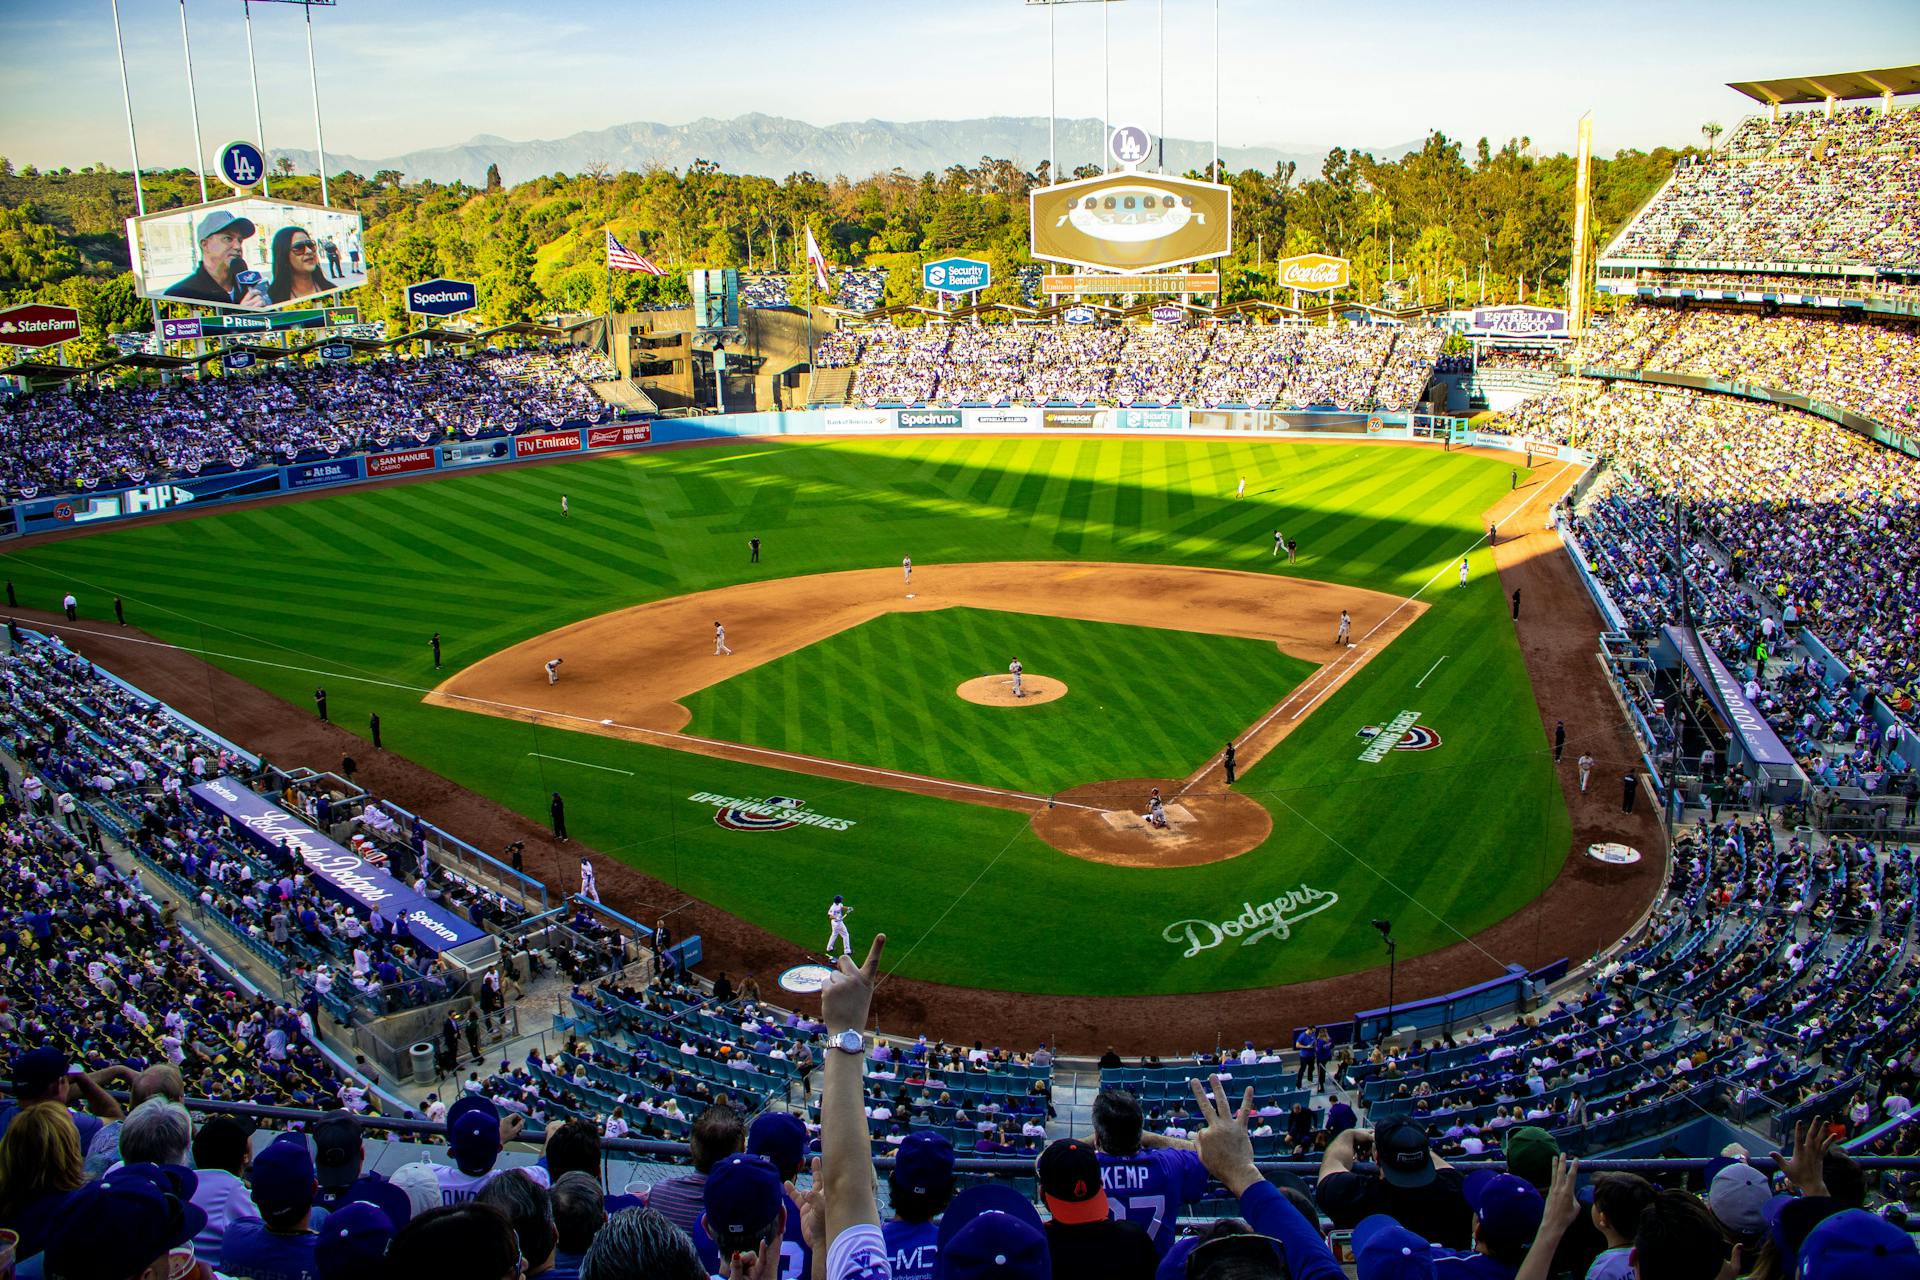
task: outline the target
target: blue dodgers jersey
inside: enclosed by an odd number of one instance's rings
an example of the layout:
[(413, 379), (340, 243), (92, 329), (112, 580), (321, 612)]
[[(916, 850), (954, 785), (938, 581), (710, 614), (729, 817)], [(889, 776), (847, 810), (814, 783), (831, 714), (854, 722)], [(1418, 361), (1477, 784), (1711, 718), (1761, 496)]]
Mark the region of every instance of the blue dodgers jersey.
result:
[(883, 1224), (883, 1233), (892, 1268), (892, 1280), (932, 1280), (938, 1249), (937, 1245), (939, 1229), (937, 1222), (911, 1223), (894, 1220)]
[(1098, 1154), (1102, 1179), (1114, 1217), (1135, 1221), (1147, 1228), (1161, 1257), (1173, 1247), (1181, 1207), (1201, 1199), (1209, 1178), (1196, 1153), (1181, 1148), (1144, 1149), (1131, 1156), (1117, 1156), (1102, 1152)]

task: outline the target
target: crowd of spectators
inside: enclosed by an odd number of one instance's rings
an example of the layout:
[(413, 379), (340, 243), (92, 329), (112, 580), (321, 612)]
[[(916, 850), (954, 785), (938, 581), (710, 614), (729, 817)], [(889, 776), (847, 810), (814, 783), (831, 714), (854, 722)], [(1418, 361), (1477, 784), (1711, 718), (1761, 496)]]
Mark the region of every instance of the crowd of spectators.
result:
[(1608, 247), (1607, 257), (1651, 258), (1669, 262), (1728, 260), (1788, 264), (1862, 265), (1910, 270), (1920, 266), (1920, 157), (1920, 111), (1904, 109), (1887, 112), (1861, 107), (1839, 109), (1830, 118), (1820, 111), (1785, 112), (1775, 121), (1753, 116), (1739, 125), (1719, 155), (1681, 164), (1670, 181)]
[[(1695, 610), (1716, 645), (1739, 661), (1771, 638), (1770, 650), (1785, 650), (1775, 634), (1800, 625), (1813, 630), (1853, 674), (1846, 698), (1857, 705), (1877, 694), (1897, 711), (1909, 711), (1920, 684), (1920, 533), (1920, 462), (1809, 413), (1730, 397), (1635, 384), (1574, 380), (1509, 412), (1520, 431), (1589, 448), (1609, 463), (1598, 519), (1624, 553), (1609, 570), (1621, 607), (1650, 621), (1675, 617), (1680, 585), (1657, 543), (1669, 543), (1673, 502), (1684, 504), (1698, 548), (1687, 560)], [(1842, 722), (1849, 742), (1864, 729)], [(1761, 673), (1765, 685), (1783, 674), (1777, 669)]]
[(245, 373), (91, 389), (71, 386), (14, 398), (0, 408), (0, 488), (8, 499), (228, 467), (262, 465), (496, 431), (513, 431), (606, 410), (586, 384), (613, 376), (603, 357), (571, 348), (534, 348), (352, 362), (280, 362)]
[(1629, 306), (1590, 329), (1580, 346), (1579, 361), (1591, 365), (1697, 374), (1797, 393), (1842, 407), (1909, 433), (1920, 432), (1920, 326), (1908, 319), (1861, 314), (1856, 316), (1771, 314), (1752, 308), (1683, 308), (1666, 305)]
[(1773, 271), (1738, 272), (1724, 269), (1637, 268), (1628, 276), (1635, 285), (1666, 288), (1719, 290), (1815, 297), (1904, 298), (1920, 291), (1920, 285), (1909, 284), (1896, 278), (1857, 273), (1843, 274), (1832, 270), (1795, 272)]
[(836, 330), (822, 339), (815, 356), (821, 367), (853, 366), (852, 399), (860, 403), (1075, 403), (1226, 405), (1407, 409), (1420, 397), (1435, 369), (1445, 335), (1440, 329), (1382, 325), (1302, 326), (1297, 325), (1099, 326), (1010, 324), (993, 326), (933, 325)]

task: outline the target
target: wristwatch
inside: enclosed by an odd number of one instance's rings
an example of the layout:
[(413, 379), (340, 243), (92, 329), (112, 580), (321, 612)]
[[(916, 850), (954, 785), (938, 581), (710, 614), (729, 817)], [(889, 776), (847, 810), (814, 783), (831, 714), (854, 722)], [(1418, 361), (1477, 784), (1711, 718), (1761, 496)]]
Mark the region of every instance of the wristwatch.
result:
[(841, 1032), (828, 1034), (827, 1041), (828, 1047), (857, 1056), (865, 1056), (865, 1042), (863, 1033), (857, 1029), (849, 1029)]

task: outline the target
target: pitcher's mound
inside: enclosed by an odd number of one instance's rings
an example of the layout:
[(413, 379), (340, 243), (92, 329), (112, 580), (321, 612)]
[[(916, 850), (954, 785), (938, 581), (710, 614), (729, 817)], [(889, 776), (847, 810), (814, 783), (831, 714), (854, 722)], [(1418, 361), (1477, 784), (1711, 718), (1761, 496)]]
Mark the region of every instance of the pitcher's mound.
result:
[(1027, 674), (1023, 676), (1023, 697), (1014, 697), (1012, 675), (985, 675), (966, 681), (957, 687), (956, 692), (963, 700), (982, 705), (1015, 707), (1037, 705), (1057, 700), (1066, 695), (1068, 687), (1063, 681), (1050, 677)]

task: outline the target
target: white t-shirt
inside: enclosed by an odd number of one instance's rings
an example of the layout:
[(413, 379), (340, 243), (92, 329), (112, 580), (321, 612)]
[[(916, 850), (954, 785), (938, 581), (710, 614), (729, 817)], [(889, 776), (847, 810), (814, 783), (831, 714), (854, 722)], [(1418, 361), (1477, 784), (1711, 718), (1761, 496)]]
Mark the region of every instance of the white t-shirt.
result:
[[(442, 1205), (453, 1205), (473, 1200), (484, 1185), (507, 1169), (498, 1167), (476, 1175), (467, 1174), (456, 1167), (435, 1164), (435, 1176), (439, 1185)], [(539, 1165), (513, 1166), (528, 1174), (539, 1185), (546, 1188), (549, 1184), (547, 1170)]]
[(859, 1224), (846, 1229), (833, 1239), (827, 1252), (827, 1275), (830, 1280), (892, 1280), (891, 1262), (881, 1227), (870, 1224)]

